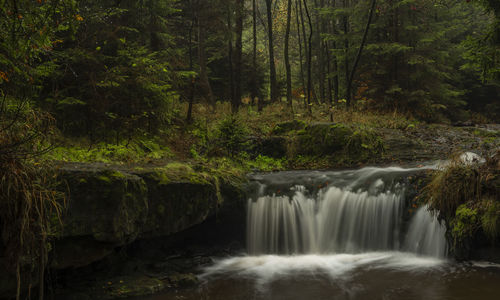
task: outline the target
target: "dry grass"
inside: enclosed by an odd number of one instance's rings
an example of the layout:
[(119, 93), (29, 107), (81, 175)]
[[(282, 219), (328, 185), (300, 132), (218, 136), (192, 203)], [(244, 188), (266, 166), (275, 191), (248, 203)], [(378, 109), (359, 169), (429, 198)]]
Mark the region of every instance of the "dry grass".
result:
[(430, 183), (423, 189), (422, 194), (423, 198), (427, 200), (427, 202), (433, 210), (439, 211), (440, 215), (446, 219), (454, 217), (456, 211), (459, 206), (469, 201), (475, 201), (480, 199), (481, 195), (481, 190), (479, 168), (477, 165), (469, 165), (465, 164), (460, 160), (459, 156), (455, 156), (451, 161), (449, 166), (442, 170), (435, 173)]
[[(408, 116), (402, 114), (396, 111), (390, 112), (384, 112), (353, 109), (349, 110), (341, 106), (336, 107), (332, 109), (326, 104), (316, 104), (312, 106), (312, 114), (309, 114), (307, 110), (302, 103), (294, 102), (294, 114), (292, 114), (286, 104), (283, 102), (268, 105), (264, 107), (262, 112), (257, 112), (257, 106), (243, 105), (238, 112), (237, 115), (242, 121), (253, 133), (257, 134), (261, 133), (265, 134), (269, 132), (276, 124), (294, 119), (303, 121), (307, 123), (322, 122), (330, 122), (330, 112), (333, 112), (334, 123), (355, 124), (379, 128), (390, 128), (405, 129), (409, 127), (417, 126), (419, 122)], [(204, 104), (194, 104), (193, 117), (196, 120), (202, 120), (209, 125), (214, 124), (225, 117), (231, 114), (231, 108), (230, 103), (226, 102), (222, 103), (218, 102), (216, 106), (215, 110)], [(187, 111), (187, 106), (182, 104), (179, 109), (184, 116)]]

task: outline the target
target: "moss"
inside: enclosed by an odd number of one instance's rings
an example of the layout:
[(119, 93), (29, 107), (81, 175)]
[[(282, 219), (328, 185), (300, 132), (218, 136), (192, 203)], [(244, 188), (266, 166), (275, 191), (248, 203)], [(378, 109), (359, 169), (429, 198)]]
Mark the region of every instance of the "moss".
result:
[(456, 211), (459, 206), (465, 202), (477, 199), (478, 195), (479, 181), (479, 175), (477, 166), (471, 165), (466, 165), (455, 159), (446, 169), (434, 173), (431, 181), (424, 189), (421, 196), (425, 199), (432, 209), (439, 211), (441, 217), (448, 220), (454, 217)]
[(492, 199), (488, 199), (483, 201), (482, 206), (484, 208), (484, 212), (481, 218), (481, 226), (486, 234), (493, 242), (497, 239), (500, 234), (500, 202), (496, 201)]
[(377, 158), (381, 156), (384, 150), (384, 144), (382, 138), (373, 129), (362, 126), (347, 126), (343, 124), (321, 123), (309, 125), (304, 131), (297, 132), (289, 147), (288, 158), (291, 159), (299, 155), (306, 156), (314, 156), (319, 157), (330, 156), (330, 160), (334, 165), (343, 164), (349, 164), (362, 162)]
[(454, 217), (451, 222), (451, 234), (453, 238), (454, 246), (455, 248), (466, 240), (471, 238), (479, 227), (479, 220), (478, 213), (477, 209), (470, 208), (465, 204), (461, 204), (457, 209)]
[(111, 178), (108, 178), (110, 177), (103, 175), (101, 175), (97, 177), (98, 180), (103, 181), (109, 184), (110, 183), (112, 182)]
[(190, 165), (185, 163), (180, 163), (176, 162), (174, 163), (170, 163), (162, 167), (155, 168), (154, 171), (153, 178), (163, 185), (168, 184), (174, 182), (186, 182), (202, 184), (210, 184), (210, 176), (203, 172), (198, 172), (194, 171)]
[(118, 179), (122, 179), (126, 177), (122, 172), (118, 171), (112, 171), (108, 174), (113, 178)]
[(469, 131), (472, 131), (472, 134), (479, 137), (488, 138), (496, 138), (500, 137), (500, 132), (498, 131), (494, 131), (477, 128), (470, 128)]
[(156, 210), (158, 214), (163, 215), (165, 214), (165, 207), (162, 205), (160, 204), (158, 205)]
[(276, 125), (271, 132), (272, 134), (279, 135), (285, 134), (294, 131), (302, 130), (306, 127), (306, 123), (304, 121), (300, 120), (293, 120), (291, 121), (283, 122)]
[(500, 202), (498, 198), (498, 189), (496, 179), (500, 171), (498, 161), (500, 157), (500, 151), (495, 156), (488, 158), (485, 164), (465, 164), (458, 159), (454, 159), (445, 169), (434, 172), (430, 181), (423, 190), (420, 197), (426, 201), (432, 209), (439, 213), (439, 217), (445, 221), (448, 231), (449, 242), (453, 245), (452, 250), (458, 258), (465, 259), (475, 247), (485, 247), (488, 243), (493, 246), (500, 237)]

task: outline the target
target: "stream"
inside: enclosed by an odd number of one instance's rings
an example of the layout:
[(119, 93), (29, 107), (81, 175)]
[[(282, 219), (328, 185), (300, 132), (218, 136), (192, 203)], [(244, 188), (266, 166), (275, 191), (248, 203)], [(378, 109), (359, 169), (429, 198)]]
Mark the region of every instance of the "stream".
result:
[(475, 262), (457, 263), (447, 257), (449, 246), (445, 240), (446, 227), (424, 206), (418, 206), (412, 200), (418, 179), (418, 174), (434, 167), (406, 168), (394, 167), (382, 168), (368, 167), (357, 170), (335, 171), (296, 171), (252, 175), (250, 193), (247, 206), (247, 251), (236, 256), (216, 259), (213, 263), (200, 270), (199, 279), (201, 284), (196, 288), (176, 290), (142, 299), (153, 300), (188, 299), (408, 299), (498, 299), (498, 290), (500, 282), (500, 266), (487, 262)]

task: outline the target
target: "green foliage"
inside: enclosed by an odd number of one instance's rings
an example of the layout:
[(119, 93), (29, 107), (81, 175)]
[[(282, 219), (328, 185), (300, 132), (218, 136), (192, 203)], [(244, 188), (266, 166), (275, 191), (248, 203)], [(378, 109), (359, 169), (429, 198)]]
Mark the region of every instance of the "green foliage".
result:
[(56, 38), (56, 35), (62, 32), (66, 32), (70, 35), (74, 32), (79, 16), (76, 9), (76, 1), (72, 0), (57, 1), (53, 0), (39, 1), (23, 0), (15, 1), (0, 1), (0, 94), (8, 94), (15, 97), (28, 95), (27, 91), (31, 91), (37, 75), (35, 68), (41, 57), (50, 53), (55, 46), (62, 41)]
[(487, 199), (489, 200), (484, 200), (481, 206), (484, 211), (481, 217), (481, 226), (487, 236), (494, 242), (500, 235), (500, 203), (492, 199)]
[(87, 136), (96, 141), (106, 141), (112, 138), (118, 140), (134, 136), (143, 132), (156, 133), (161, 127), (165, 128), (176, 114), (174, 103), (179, 98), (173, 87), (177, 77), (183, 77), (172, 70), (171, 61), (176, 54), (166, 50), (172, 38), (165, 31), (168, 16), (176, 11), (170, 1), (149, 0), (151, 1), (122, 1), (118, 4), (114, 1), (88, 1), (79, 4), (81, 19), (81, 25), (75, 36), (78, 43), (64, 43), (55, 48), (55, 57), (40, 66), (41, 104), (57, 118), (59, 128), (67, 135)]
[(172, 154), (168, 147), (162, 146), (151, 140), (138, 140), (127, 145), (122, 143), (117, 145), (113, 144), (100, 143), (95, 145), (91, 148), (79, 147), (56, 147), (50, 152), (45, 155), (45, 159), (66, 162), (93, 162), (116, 163), (129, 163), (146, 162), (169, 158), (173, 155)]
[(264, 172), (275, 171), (284, 170), (285, 168), (284, 169), (285, 158), (277, 159), (261, 155), (259, 155), (253, 160), (247, 160), (246, 164), (250, 169)]
[[(399, 0), (397, 1), (379, 1), (377, 11), (378, 17), (372, 27), (370, 37), (366, 49), (366, 57), (369, 57), (361, 67), (362, 81), (359, 98), (366, 97), (372, 99), (372, 105), (385, 109), (396, 109), (409, 112), (420, 119), (433, 122), (441, 122), (447, 117), (453, 118), (456, 111), (462, 109), (467, 102), (473, 102), (474, 94), (469, 94), (463, 81), (465, 77), (474, 77), (480, 63), (473, 60), (465, 61), (462, 56), (473, 57), (478, 50), (471, 46), (465, 47), (460, 42), (473, 35), (482, 36), (487, 30), (487, 25), (492, 20), (484, 17), (485, 13), (480, 7), (469, 5), (464, 1), (458, 2), (447, 1), (437, 4), (431, 1), (413, 1)], [(496, 60), (493, 55), (481, 55), (484, 59)], [(468, 19), (472, 22), (463, 23), (463, 19)], [(366, 9), (360, 3), (358, 9)], [(391, 27), (386, 24), (397, 24)]]
[(444, 219), (453, 242), (453, 251), (461, 256), (475, 241), (486, 240), (485, 236), (494, 244), (500, 236), (500, 204), (497, 196), (498, 184), (495, 180), (498, 170), (498, 154), (490, 158), (481, 166), (462, 163), (458, 160), (454, 160), (447, 168), (434, 173), (431, 181), (424, 188), (421, 195), (431, 208), (438, 213), (440, 218)]
[(469, 208), (466, 204), (461, 204), (456, 210), (455, 216), (451, 222), (451, 234), (453, 238), (454, 242), (455, 248), (466, 240), (471, 238), (475, 233), (479, 227), (479, 223), (478, 210)]
[(479, 176), (478, 167), (474, 165), (468, 165), (464, 164), (457, 158), (448, 166), (443, 170), (436, 171), (433, 176), (431, 182), (426, 186), (422, 192), (422, 196), (432, 209), (439, 211), (440, 216), (448, 220), (453, 218), (458, 207), (463, 204), (479, 197)]
[(344, 148), (348, 155), (356, 160), (362, 161), (375, 156), (382, 154), (384, 150), (384, 144), (382, 139), (373, 129), (366, 127), (358, 127), (352, 134), (348, 139), (347, 143)]
[(241, 122), (236, 116), (230, 115), (221, 121), (216, 129), (216, 141), (217, 146), (222, 148), (222, 151), (225, 151), (228, 155), (233, 157), (240, 152), (244, 150), (247, 144), (247, 134), (248, 130)]

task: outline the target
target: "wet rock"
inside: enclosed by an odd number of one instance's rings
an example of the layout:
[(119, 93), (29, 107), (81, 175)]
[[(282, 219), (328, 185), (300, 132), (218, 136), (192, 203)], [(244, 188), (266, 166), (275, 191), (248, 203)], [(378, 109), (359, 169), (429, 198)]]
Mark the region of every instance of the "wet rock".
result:
[(56, 215), (52, 221), (59, 232), (51, 253), (51, 267), (57, 269), (82, 267), (107, 256), (118, 246), (126, 245), (136, 239), (145, 225), (148, 212), (147, 188), (142, 178), (110, 167), (92, 165), (84, 167), (75, 164), (61, 168), (58, 173), (61, 183), (61, 189), (67, 193), (67, 205), (62, 216), (62, 226), (60, 226)]
[(58, 174), (63, 182), (63, 187), (67, 186), (69, 190), (66, 210), (63, 216), (63, 227), (60, 237), (83, 237), (90, 236), (97, 241), (121, 245), (131, 242), (137, 237), (146, 221), (148, 210), (147, 188), (144, 182), (140, 177), (117, 170), (110, 169), (80, 170), (69, 168), (62, 168)]
[(202, 222), (210, 216), (214, 214), (219, 204), (219, 198), (217, 192), (217, 188), (214, 183), (204, 179), (190, 182), (174, 181), (165, 180), (160, 171), (144, 172), (139, 175), (144, 178), (146, 183), (148, 192), (148, 199), (150, 208), (146, 223), (140, 237), (145, 237), (166, 236), (186, 229)]
[(168, 281), (157, 279), (141, 274), (131, 274), (133, 275), (104, 278), (100, 278), (94, 282), (85, 284), (79, 283), (73, 283), (74, 285), (72, 289), (67, 289), (60, 291), (56, 294), (56, 299), (81, 300), (101, 299), (105, 300), (114, 299), (120, 299), (132, 297), (138, 297), (150, 295), (160, 292), (169, 287)]

